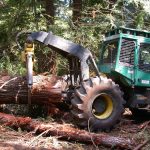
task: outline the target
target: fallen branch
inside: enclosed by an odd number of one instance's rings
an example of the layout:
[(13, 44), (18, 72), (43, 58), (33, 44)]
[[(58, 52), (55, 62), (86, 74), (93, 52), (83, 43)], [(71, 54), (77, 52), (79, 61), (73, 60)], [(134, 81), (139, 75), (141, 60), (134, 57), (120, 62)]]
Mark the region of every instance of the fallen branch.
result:
[(150, 126), (150, 121), (147, 121), (143, 123), (139, 126), (139, 129), (145, 129), (149, 124)]
[(65, 124), (47, 123), (42, 123), (38, 121), (32, 120), (31, 118), (27, 117), (16, 117), (12, 115), (0, 113), (0, 124), (6, 125), (10, 127), (17, 128), (21, 128), (22, 130), (33, 131), (36, 133), (34, 134), (42, 134), (45, 136), (53, 135), (54, 136), (58, 136), (60, 140), (61, 139), (83, 142), (84, 143), (89, 143), (97, 145), (103, 145), (109, 147), (118, 147), (128, 149), (132, 149), (134, 144), (134, 142), (129, 139), (126, 139), (118, 137), (111, 136), (107, 134), (97, 133), (91, 133), (87, 131), (83, 130), (80, 130)]
[(136, 147), (132, 150), (141, 150), (145, 145), (149, 143), (150, 140), (146, 140), (141, 144), (140, 144)]

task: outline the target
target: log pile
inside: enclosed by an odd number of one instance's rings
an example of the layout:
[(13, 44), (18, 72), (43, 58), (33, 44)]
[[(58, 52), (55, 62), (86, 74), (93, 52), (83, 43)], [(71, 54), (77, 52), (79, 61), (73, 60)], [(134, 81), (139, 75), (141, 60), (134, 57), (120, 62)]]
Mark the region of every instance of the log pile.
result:
[[(60, 102), (62, 101), (62, 95), (61, 93), (63, 89), (66, 84), (62, 78), (61, 77), (53, 76), (47, 76), (39, 75), (33, 77), (33, 82), (34, 82), (31, 94), (31, 103), (34, 104), (48, 104)], [(9, 76), (0, 76), (0, 104), (25, 104), (28, 102), (27, 98), (28, 92), (26, 78), (24, 77), (13, 77), (13, 78)]]
[(109, 147), (115, 147), (127, 149), (132, 149), (135, 143), (129, 139), (126, 139), (118, 137), (111, 136), (105, 133), (93, 133), (83, 130), (78, 129), (71, 126), (67, 124), (59, 124), (48, 122), (50, 123), (45, 123), (38, 121), (36, 121), (28, 117), (16, 117), (12, 115), (8, 114), (0, 113), (0, 124), (3, 125), (8, 126), (14, 129), (16, 129), (21, 128), (22, 130), (33, 131), (34, 131), (35, 134), (41, 134), (44, 136), (50, 136), (50, 135), (59, 137), (59, 139), (63, 139), (70, 141), (76, 141), (84, 143), (88, 143), (98, 145), (103, 145)]

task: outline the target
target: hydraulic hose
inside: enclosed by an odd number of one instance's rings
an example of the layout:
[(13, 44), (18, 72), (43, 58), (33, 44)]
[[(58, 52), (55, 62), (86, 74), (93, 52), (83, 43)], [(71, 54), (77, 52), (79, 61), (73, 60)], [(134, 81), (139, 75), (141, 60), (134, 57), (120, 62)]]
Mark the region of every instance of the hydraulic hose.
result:
[(23, 48), (20, 43), (19, 40), (20, 36), (24, 34), (31, 34), (33, 32), (29, 31), (23, 31), (19, 32), (16, 36), (16, 40), (15, 38), (16, 42), (16, 43), (20, 51), (24, 50), (23, 49)]

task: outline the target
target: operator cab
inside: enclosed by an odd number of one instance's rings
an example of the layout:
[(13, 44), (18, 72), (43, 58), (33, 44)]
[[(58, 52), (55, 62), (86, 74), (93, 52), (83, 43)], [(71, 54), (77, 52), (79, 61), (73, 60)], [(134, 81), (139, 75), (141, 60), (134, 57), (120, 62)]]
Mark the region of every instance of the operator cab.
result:
[(101, 49), (99, 68), (100, 72), (101, 72), (105, 73), (108, 77), (113, 78), (115, 81), (118, 80), (127, 86), (143, 86), (150, 87), (150, 32), (132, 29), (126, 28), (121, 28), (115, 29), (105, 34), (105, 39)]

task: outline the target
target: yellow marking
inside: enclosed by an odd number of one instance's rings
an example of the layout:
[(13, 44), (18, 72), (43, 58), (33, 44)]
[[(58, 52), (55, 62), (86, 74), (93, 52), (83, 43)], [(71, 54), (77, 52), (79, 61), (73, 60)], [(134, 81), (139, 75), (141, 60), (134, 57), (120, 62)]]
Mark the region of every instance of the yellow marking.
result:
[(25, 47), (24, 51), (27, 52), (34, 52), (34, 44), (25, 43)]
[[(21, 52), (21, 60), (24, 62), (26, 62), (26, 55), (31, 54), (34, 56), (34, 44), (32, 43), (25, 43), (24, 49), (25, 50)], [(33, 56), (33, 60), (34, 62), (34, 58)]]

